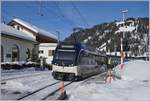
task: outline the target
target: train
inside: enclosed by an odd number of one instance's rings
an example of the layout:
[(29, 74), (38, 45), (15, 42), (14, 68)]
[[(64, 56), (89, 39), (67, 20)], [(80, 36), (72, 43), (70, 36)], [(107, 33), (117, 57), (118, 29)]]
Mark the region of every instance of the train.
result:
[(81, 80), (87, 77), (98, 74), (102, 72), (106, 71), (107, 67), (108, 66), (105, 66), (107, 59), (107, 57), (105, 53), (99, 52), (92, 48), (82, 43), (74, 43), (66, 42), (62, 42), (58, 44), (55, 50), (52, 62), (52, 75), (54, 79), (61, 80), (68, 80), (70, 81)]

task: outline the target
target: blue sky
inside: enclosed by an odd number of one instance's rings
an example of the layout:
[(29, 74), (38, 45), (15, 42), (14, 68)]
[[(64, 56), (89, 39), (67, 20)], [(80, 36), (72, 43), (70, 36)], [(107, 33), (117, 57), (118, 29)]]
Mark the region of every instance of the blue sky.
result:
[[(58, 2), (54, 1), (41, 1), (43, 2), (37, 1), (26, 1), (22, 2), (16, 1), (3, 1), (2, 4), (2, 21), (8, 22), (12, 19), (16, 17), (26, 21), (46, 30), (56, 34), (56, 31), (59, 31), (61, 40), (62, 40), (66, 37), (68, 37), (73, 31), (71, 30), (75, 27), (89, 28), (97, 24), (100, 24), (104, 22), (110, 22), (116, 20), (122, 20), (122, 15), (121, 11), (127, 9), (128, 9), (128, 13), (126, 14), (126, 18), (129, 17), (136, 17), (134, 18), (141, 17), (148, 17), (149, 15), (149, 5), (148, 1), (78, 1), (74, 2), (68, 1), (62, 1)], [(43, 14), (43, 16), (39, 15)]]

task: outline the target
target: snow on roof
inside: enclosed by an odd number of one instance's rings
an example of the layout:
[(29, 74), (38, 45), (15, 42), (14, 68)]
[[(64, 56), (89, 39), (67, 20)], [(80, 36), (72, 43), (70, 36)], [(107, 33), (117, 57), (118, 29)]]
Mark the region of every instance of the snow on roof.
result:
[(119, 21), (121, 22), (116, 22), (116, 24), (117, 26), (124, 23), (124, 21)]
[(25, 33), (15, 29), (5, 24), (2, 24), (1, 22), (1, 33), (4, 34), (17, 37), (20, 38), (32, 41), (36, 42), (34, 41), (36, 40), (32, 37)]
[(119, 30), (118, 30), (114, 33), (127, 32), (131, 32), (136, 29), (135, 28), (134, 26), (127, 26), (125, 27), (120, 27)]
[(106, 46), (106, 43), (104, 43), (99, 47), (101, 48)]
[(57, 40), (57, 37), (53, 34), (49, 32), (39, 28), (33, 25), (32, 25), (29, 23), (17, 18), (16, 18), (12, 20), (20, 24), (33, 31), (36, 33), (47, 36), (48, 37), (52, 38)]

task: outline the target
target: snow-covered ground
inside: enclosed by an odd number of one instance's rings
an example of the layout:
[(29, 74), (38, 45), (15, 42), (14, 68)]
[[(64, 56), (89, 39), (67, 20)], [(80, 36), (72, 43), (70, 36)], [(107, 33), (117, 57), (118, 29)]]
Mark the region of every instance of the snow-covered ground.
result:
[[(6, 81), (6, 84), (2, 84), (1, 87), (1, 98), (5, 100), (13, 100), (18, 98), (30, 92), (32, 92), (44, 86), (57, 82), (58, 80), (53, 79), (53, 77), (51, 75), (51, 71), (37, 71), (37, 72), (33, 70), (29, 71), (27, 68), (27, 70), (21, 71), (18, 73), (19, 72), (14, 70), (9, 71), (9, 75), (7, 77), (8, 70), (7, 72), (3, 77), (2, 75), (2, 79), (5, 79), (13, 77), (19, 77), (24, 76), (24, 77), (22, 78), (19, 78)], [(30, 76), (27, 75), (36, 75), (34, 74), (40, 74), (38, 75), (34, 76)], [(13, 71), (12, 75), (11, 76), (11, 71)], [(25, 77), (26, 76), (29, 76), (27, 77)]]
[[(129, 101), (150, 101), (150, 88), (149, 84), (150, 70), (150, 62), (149, 62), (138, 60), (139, 61), (134, 61), (126, 62), (123, 69), (121, 71), (120, 66), (118, 66), (114, 69), (116, 72), (122, 79), (115, 79), (112, 83), (108, 83), (100, 82), (104, 80), (102, 77), (98, 76), (92, 77), (92, 79), (88, 80), (88, 82), (78, 85), (71, 93), (70, 100), (79, 101), (84, 101), (82, 100), (89, 101)], [(90, 80), (92, 82), (89, 82)]]
[(43, 70), (44, 71), (39, 70), (35, 70), (37, 69), (33, 67), (31, 68), (17, 69), (19, 70), (15, 69), (5, 70), (1, 69), (1, 75), (2, 79), (4, 77), (9, 77), (12, 76), (10, 77), (17, 75), (27, 74), (38, 73), (48, 71), (47, 69)]
[[(82, 100), (89, 101), (95, 101), (93, 100), (100, 101), (150, 101), (149, 76), (150, 78), (150, 62), (148, 62), (140, 60), (135, 60), (137, 61), (131, 61), (124, 63), (124, 65), (123, 69), (120, 69), (120, 66), (116, 66), (114, 69), (115, 76), (116, 75), (121, 77), (121, 79), (116, 79), (110, 83), (105, 83), (105, 77), (106, 77), (105, 73), (91, 77), (90, 78), (83, 81), (77, 82), (75, 82), (65, 88), (66, 92), (69, 97), (68, 99), (70, 100), (79, 101), (84, 101)], [(7, 81), (6, 84), (1, 85), (2, 99), (9, 100), (17, 99), (18, 98), (30, 92), (32, 92), (46, 85), (48, 85), (56, 82), (59, 81), (54, 79), (51, 75), (51, 71), (40, 71), (36, 72), (35, 70), (23, 70), (29, 72), (21, 72), (21, 70), (18, 74), (14, 75), (13, 74), (17, 73), (18, 71), (13, 71), (13, 72), (11, 76), (9, 70), (9, 74), (7, 77), (6, 75), (8, 71), (4, 73), (3, 78), (6, 78), (12, 76), (16, 76), (27, 75), (37, 73), (41, 73), (41, 75), (33, 76), (25, 78), (21, 78), (10, 80)], [(53, 88), (50, 87), (46, 90), (42, 90), (45, 92), (39, 93), (38, 92), (38, 97), (31, 97), (31, 99), (36, 99), (40, 98), (48, 93), (52, 90), (57, 88), (60, 84), (56, 84), (58, 85), (53, 86)], [(60, 92), (58, 92), (57, 95), (60, 95)], [(53, 96), (52, 98), (48, 98), (52, 100), (53, 100)], [(56, 99), (56, 96), (54, 96), (54, 99)]]

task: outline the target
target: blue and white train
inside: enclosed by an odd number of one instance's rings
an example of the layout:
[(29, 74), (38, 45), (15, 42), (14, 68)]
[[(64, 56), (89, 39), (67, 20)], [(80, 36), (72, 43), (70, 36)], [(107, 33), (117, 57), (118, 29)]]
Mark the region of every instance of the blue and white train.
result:
[[(62, 80), (71, 80), (71, 81), (75, 80), (79, 80), (90, 76), (93, 75), (97, 74), (101, 72), (104, 72), (106, 68), (104, 68), (105, 61), (106, 63), (106, 55), (101, 53), (99, 53), (83, 44), (79, 43), (72, 43), (62, 42), (61, 44), (60, 42), (56, 48), (52, 63), (52, 75), (55, 79)], [(104, 66), (103, 68), (102, 69), (102, 65)]]

